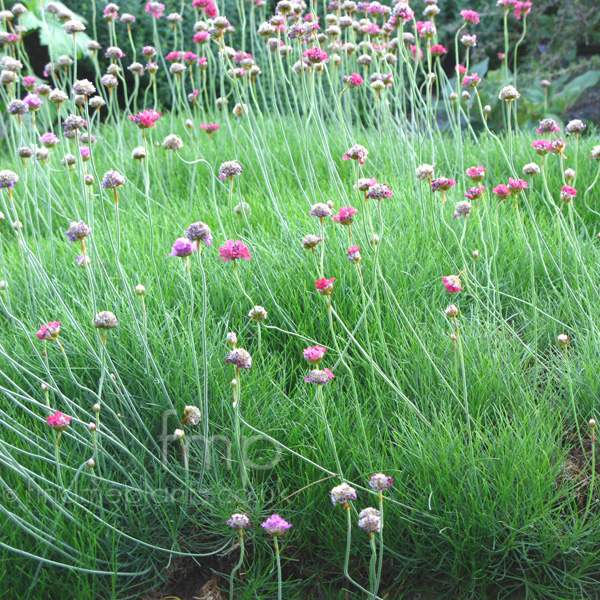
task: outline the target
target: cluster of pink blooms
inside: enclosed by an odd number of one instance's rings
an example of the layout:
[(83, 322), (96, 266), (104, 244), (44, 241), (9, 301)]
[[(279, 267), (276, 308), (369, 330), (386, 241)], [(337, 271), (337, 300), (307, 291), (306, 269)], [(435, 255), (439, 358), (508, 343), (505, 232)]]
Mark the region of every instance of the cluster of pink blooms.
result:
[(152, 109), (148, 109), (140, 112), (135, 115), (130, 115), (129, 118), (131, 120), (141, 129), (149, 128), (154, 127), (156, 122), (162, 114), (161, 112), (158, 112)]
[(463, 289), (461, 280), (458, 276), (452, 275), (447, 276), (443, 276), (442, 279), (444, 285), (446, 289), (449, 293), (455, 293), (459, 292)]
[(351, 225), (354, 220), (354, 215), (358, 212), (356, 208), (350, 207), (343, 207), (339, 209), (338, 215), (332, 217), (334, 221), (343, 225)]
[(59, 411), (56, 411), (53, 415), (49, 415), (46, 421), (48, 426), (49, 426), (56, 431), (59, 432), (65, 431), (68, 427), (72, 419), (71, 417), (66, 415)]
[(50, 322), (46, 325), (42, 325), (36, 335), (37, 338), (41, 340), (53, 341), (57, 339), (59, 335), (61, 323), (57, 321), (53, 322)]
[(244, 243), (238, 240), (229, 240), (225, 242), (224, 246), (219, 247), (219, 257), (223, 262), (227, 262), (231, 260), (236, 260), (240, 259), (251, 260), (249, 248)]

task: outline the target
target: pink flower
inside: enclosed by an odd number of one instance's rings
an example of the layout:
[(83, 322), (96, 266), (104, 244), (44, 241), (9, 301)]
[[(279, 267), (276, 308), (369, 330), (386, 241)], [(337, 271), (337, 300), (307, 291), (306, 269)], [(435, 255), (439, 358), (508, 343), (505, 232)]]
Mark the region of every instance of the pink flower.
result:
[(209, 136), (214, 132), (218, 130), (219, 129), (219, 125), (218, 125), (211, 122), (207, 123), (200, 124), (200, 128), (206, 131)]
[(194, 35), (193, 40), (194, 43), (203, 44), (208, 43), (210, 39), (210, 34), (206, 31), (199, 31)]
[(437, 31), (435, 25), (430, 21), (420, 21), (416, 23), (417, 32), (420, 36), (426, 39), (431, 39), (435, 36)]
[(303, 55), (309, 62), (313, 64), (322, 63), (328, 63), (328, 57), (327, 53), (323, 51), (318, 47), (314, 47), (305, 51), (304, 51)]
[(514, 15), (516, 19), (520, 20), (522, 15), (526, 16), (530, 13), (533, 5), (532, 1), (525, 1), (517, 0), (517, 1), (514, 7)]
[(182, 55), (182, 52), (178, 51), (170, 51), (165, 57), (165, 59), (171, 62), (179, 61)]
[(351, 88), (357, 87), (363, 83), (363, 79), (360, 74), (356, 73), (354, 73), (347, 77), (346, 85)]
[(436, 178), (431, 181), (431, 188), (433, 192), (440, 191), (444, 192), (449, 190), (456, 185), (456, 181), (453, 179), (446, 178), (440, 177), (442, 178)]
[(157, 19), (163, 16), (165, 8), (165, 5), (159, 2), (153, 1), (148, 1), (145, 7), (145, 12), (150, 14)]
[(514, 195), (519, 194), (523, 190), (528, 188), (528, 183), (521, 179), (515, 179), (511, 177), (508, 182), (508, 187), (510, 188), (510, 192)]
[(486, 167), (482, 166), (478, 166), (474, 167), (471, 167), (466, 170), (466, 174), (474, 183), (478, 183), (483, 180), (485, 175)]
[(491, 191), (496, 195), (497, 195), (500, 200), (504, 200), (508, 198), (511, 192), (510, 188), (506, 185), (504, 184), (500, 184)]
[(470, 187), (469, 186), (468, 191), (465, 195), (465, 197), (469, 198), (471, 200), (477, 199), (481, 197), (483, 193), (486, 188), (482, 185), (483, 186), (474, 187)]
[[(415, 60), (419, 60), (423, 58), (423, 51), (417, 48), (417, 46), (413, 44), (410, 44), (409, 48), (415, 59)], [(417, 51), (418, 49), (418, 54), (417, 56)]]
[(532, 142), (532, 146), (535, 150), (538, 155), (545, 155), (549, 153), (552, 148), (552, 142), (548, 140), (540, 139)]
[(248, 247), (240, 241), (228, 240), (223, 247), (219, 247), (219, 257), (225, 262), (232, 260), (242, 259), (251, 260)]
[(356, 208), (350, 207), (343, 207), (339, 209), (338, 215), (334, 216), (333, 220), (344, 225), (350, 225), (354, 219), (354, 215), (358, 212)]
[(577, 195), (577, 190), (570, 186), (562, 186), (560, 197), (563, 202), (567, 203), (574, 199)]
[(335, 278), (329, 279), (324, 277), (317, 280), (315, 284), (315, 288), (320, 294), (325, 295), (330, 295), (333, 291), (333, 285), (336, 279)]
[(161, 112), (158, 112), (152, 109), (141, 111), (135, 115), (130, 115), (129, 118), (141, 129), (149, 128), (155, 126), (155, 122), (159, 119), (162, 114)]
[(320, 364), (326, 351), (326, 347), (322, 347), (318, 346), (310, 347), (306, 348), (303, 352), (303, 356), (308, 363), (312, 365)]
[(211, 0), (193, 0), (192, 5), (195, 8), (200, 8), (205, 14), (209, 18), (213, 18), (217, 16), (218, 12), (215, 3)]
[(473, 73), (473, 74), (465, 76), (462, 84), (463, 88), (476, 88), (481, 81), (481, 78), (477, 73)]
[(444, 46), (440, 44), (436, 44), (436, 45), (431, 46), (431, 52), (433, 56), (439, 57), (448, 53), (448, 51)]
[(357, 244), (352, 246), (347, 249), (347, 259), (351, 262), (357, 264), (361, 262), (362, 258), (360, 252), (360, 248)]
[(459, 277), (454, 275), (444, 276), (441, 278), (446, 289), (449, 293), (455, 293), (459, 292), (463, 290), (462, 283)]
[(466, 70), (467, 71), (465, 66), (459, 64), (455, 66), (455, 69), (458, 74), (462, 76), (466, 74)]
[(59, 335), (60, 331), (60, 327), (61, 323), (57, 321), (58, 322), (50, 322), (46, 325), (42, 325), (36, 335), (37, 338), (41, 340), (46, 340), (53, 341), (57, 339)]
[(57, 411), (52, 415), (47, 416), (47, 423), (50, 427), (56, 431), (61, 432), (67, 429), (72, 419), (72, 418), (66, 415), (59, 411)]
[(460, 13), (466, 23), (471, 24), (478, 24), (480, 21), (479, 15), (476, 11), (472, 10), (462, 10)]

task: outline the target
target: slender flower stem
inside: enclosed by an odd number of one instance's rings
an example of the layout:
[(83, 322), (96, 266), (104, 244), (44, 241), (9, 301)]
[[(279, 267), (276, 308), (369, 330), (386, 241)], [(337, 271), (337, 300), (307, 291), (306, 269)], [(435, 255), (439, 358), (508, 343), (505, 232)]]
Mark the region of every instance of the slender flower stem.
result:
[(243, 563), (245, 553), (244, 534), (242, 529), (239, 529), (239, 536), (240, 556), (236, 565), (231, 572), (230, 579), (230, 600), (233, 600), (234, 596), (235, 576), (240, 569)]
[(369, 576), (370, 592), (369, 599), (374, 600), (377, 596), (376, 566), (377, 562), (377, 552), (375, 539), (373, 533), (369, 533), (370, 542), (371, 550), (371, 558), (369, 564)]
[(275, 554), (277, 570), (277, 583), (278, 587), (277, 598), (278, 600), (282, 600), (282, 576), (281, 565), (280, 552), (278, 540), (277, 536), (273, 537), (275, 548)]

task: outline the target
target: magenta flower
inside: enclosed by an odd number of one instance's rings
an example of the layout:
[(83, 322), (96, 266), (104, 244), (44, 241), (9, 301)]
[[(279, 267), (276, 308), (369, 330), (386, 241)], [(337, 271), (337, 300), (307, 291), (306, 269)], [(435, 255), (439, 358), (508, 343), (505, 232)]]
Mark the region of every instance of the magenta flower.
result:
[(440, 57), (448, 53), (448, 51), (444, 46), (440, 44), (436, 44), (436, 45), (431, 46), (431, 51), (432, 55), (436, 57)]
[(393, 193), (389, 185), (375, 182), (370, 186), (366, 195), (366, 199), (374, 199), (380, 201), (385, 198), (389, 198), (393, 196)]
[(54, 147), (62, 141), (52, 132), (48, 132), (43, 134), (39, 139), (40, 143), (45, 147), (50, 148)]
[(347, 87), (352, 88), (356, 87), (362, 84), (363, 83), (363, 79), (361, 75), (357, 73), (354, 73), (347, 77), (346, 82)]
[(249, 248), (240, 241), (228, 240), (223, 247), (219, 247), (219, 258), (221, 258), (223, 262), (227, 262), (230, 260), (244, 259), (251, 260)]
[(473, 73), (473, 74), (464, 76), (462, 84), (463, 88), (474, 88), (478, 86), (481, 81), (481, 77), (477, 73)]
[(328, 279), (324, 277), (318, 279), (315, 284), (315, 288), (320, 294), (328, 296), (333, 292), (333, 285), (336, 279), (334, 278)]
[(361, 166), (362, 165), (365, 164), (365, 161), (368, 155), (368, 150), (363, 146), (358, 144), (354, 144), (342, 157), (343, 161), (353, 160), (357, 160)]
[(539, 139), (533, 142), (532, 141), (532, 146), (538, 155), (542, 156), (548, 154), (552, 148), (552, 142), (548, 140)]
[(171, 252), (168, 256), (175, 257), (186, 257), (191, 255), (196, 249), (194, 245), (188, 238), (180, 237), (173, 244)]
[(183, 52), (177, 51), (170, 51), (165, 57), (165, 59), (171, 62), (176, 62), (180, 60), (182, 53)]
[(351, 225), (354, 220), (354, 215), (358, 212), (356, 208), (350, 207), (343, 207), (339, 209), (338, 215), (334, 216), (333, 220), (343, 225)]
[(459, 64), (455, 66), (455, 70), (458, 74), (462, 76), (465, 75), (467, 70), (465, 66)]
[(290, 529), (292, 526), (292, 524), (286, 521), (277, 514), (273, 514), (264, 522), (261, 525), (269, 534), (275, 537), (278, 537), (284, 534), (286, 530)]
[(560, 197), (563, 202), (567, 203), (574, 199), (577, 195), (577, 190), (570, 186), (562, 186)]
[(159, 2), (153, 1), (148, 1), (145, 7), (145, 12), (150, 14), (157, 19), (162, 17), (165, 9), (165, 5)]
[(316, 365), (321, 362), (326, 351), (326, 347), (322, 347), (318, 346), (310, 347), (306, 348), (303, 352), (303, 356), (308, 363), (312, 365)]
[(466, 23), (471, 24), (477, 24), (480, 22), (480, 18), (478, 13), (476, 11), (472, 10), (462, 10), (460, 13)]
[(482, 166), (477, 166), (466, 169), (466, 174), (474, 183), (478, 183), (482, 181), (485, 175), (486, 167)]
[(455, 293), (459, 292), (463, 290), (462, 283), (459, 277), (454, 275), (444, 276), (441, 278), (446, 289), (449, 293)]
[(30, 91), (36, 86), (36, 77), (34, 76), (24, 76), (22, 80), (23, 87), (27, 90)]
[(361, 262), (362, 258), (360, 251), (360, 247), (357, 245), (353, 245), (348, 248), (347, 253), (347, 259), (352, 263), (357, 264)]
[(445, 193), (449, 190), (456, 185), (456, 181), (453, 179), (440, 177), (432, 180), (430, 185), (433, 192), (442, 191), (442, 200), (445, 201), (446, 197)]
[(152, 109), (147, 110), (141, 111), (135, 115), (130, 115), (129, 118), (131, 120), (141, 129), (149, 128), (155, 126), (155, 122), (159, 119), (163, 112), (158, 112)]
[(436, 34), (437, 30), (434, 24), (430, 21), (418, 21), (416, 24), (417, 31), (420, 37), (427, 39), (432, 39)]
[(505, 184), (501, 184), (497, 186), (491, 191), (501, 200), (504, 200), (508, 198), (511, 192), (510, 188), (506, 185)]
[(531, 11), (533, 4), (531, 1), (525, 1), (517, 0), (517, 1), (514, 7), (514, 15), (516, 19), (520, 20), (522, 16), (527, 16)]
[(72, 419), (72, 418), (66, 415), (59, 411), (57, 411), (52, 415), (47, 416), (47, 423), (50, 427), (56, 431), (61, 432), (67, 429)]
[(201, 123), (200, 128), (207, 132), (207, 133), (210, 137), (213, 133), (219, 129), (219, 125), (218, 125), (214, 123), (211, 122), (207, 123)]
[(528, 184), (525, 180), (519, 179), (509, 178), (508, 185), (511, 194), (516, 195), (521, 193), (524, 189), (528, 189)]
[(155, 47), (151, 46), (144, 46), (142, 49), (142, 53), (145, 57), (149, 59), (156, 55), (157, 52)]
[(318, 47), (314, 47), (303, 52), (303, 56), (312, 64), (324, 63), (328, 63), (328, 57), (327, 53), (323, 51)]
[(482, 185), (483, 186), (474, 187), (470, 187), (469, 186), (468, 191), (465, 195), (465, 197), (471, 199), (469, 200), (474, 200), (480, 198), (483, 194), (483, 193), (486, 188)]
[(60, 327), (61, 323), (57, 321), (55, 322), (50, 322), (46, 325), (42, 325), (39, 330), (36, 334), (36, 337), (41, 340), (55, 341), (58, 337), (60, 332)]

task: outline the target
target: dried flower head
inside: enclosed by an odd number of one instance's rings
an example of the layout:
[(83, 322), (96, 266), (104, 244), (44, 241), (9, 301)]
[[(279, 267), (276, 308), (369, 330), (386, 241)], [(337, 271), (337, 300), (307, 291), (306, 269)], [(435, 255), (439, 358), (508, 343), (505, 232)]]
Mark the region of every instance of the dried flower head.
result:
[(241, 348), (234, 348), (228, 355), (225, 361), (227, 363), (233, 364), (238, 368), (249, 370), (252, 365), (252, 358), (250, 354), (245, 350)]
[(100, 311), (95, 317), (93, 321), (94, 328), (102, 329), (107, 330), (118, 327), (118, 322), (116, 317), (113, 312), (107, 311)]

